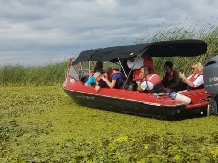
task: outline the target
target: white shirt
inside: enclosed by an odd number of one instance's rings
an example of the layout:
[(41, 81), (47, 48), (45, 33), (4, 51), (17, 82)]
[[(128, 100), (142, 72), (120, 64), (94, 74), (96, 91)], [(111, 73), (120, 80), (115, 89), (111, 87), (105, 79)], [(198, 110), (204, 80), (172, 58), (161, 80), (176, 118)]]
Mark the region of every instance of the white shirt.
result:
[[(199, 87), (200, 85), (204, 84), (204, 81), (203, 81), (203, 75), (200, 75), (199, 77), (197, 73), (196, 76), (197, 77), (196, 80), (193, 83), (194, 84), (194, 88)], [(187, 79), (189, 80), (192, 77), (193, 74), (188, 77)], [(197, 76), (198, 76), (198, 77)]]
[(140, 87), (144, 90), (152, 90), (154, 86), (153, 85), (150, 81), (146, 81), (142, 82)]
[[(142, 57), (138, 57), (136, 61), (135, 60), (135, 65), (133, 60), (133, 62), (128, 59), (127, 62), (128, 67), (131, 68), (133, 67), (133, 71), (135, 69), (140, 69), (143, 65), (144, 67), (144, 59)], [(134, 63), (134, 68), (133, 66)]]

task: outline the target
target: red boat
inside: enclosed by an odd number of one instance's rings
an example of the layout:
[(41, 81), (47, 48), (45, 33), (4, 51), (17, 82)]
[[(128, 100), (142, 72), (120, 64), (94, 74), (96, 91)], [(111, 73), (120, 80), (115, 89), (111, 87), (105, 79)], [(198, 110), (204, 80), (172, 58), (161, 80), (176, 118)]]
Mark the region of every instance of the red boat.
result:
[(212, 102), (209, 100), (212, 95), (206, 93), (204, 88), (202, 89), (181, 92), (182, 95), (190, 98), (192, 102), (191, 104), (187, 104), (181, 101), (174, 100), (169, 97), (167, 93), (140, 93), (136, 91), (120, 89), (101, 88), (99, 92), (95, 91), (94, 87), (85, 87), (83, 80), (85, 78), (90, 74), (83, 74), (81, 62), (94, 61), (109, 61), (114, 62), (119, 61), (119, 58), (127, 58), (131, 55), (133, 57), (142, 54), (148, 54), (152, 57), (173, 57), (177, 56), (186, 57), (192, 57), (204, 54), (207, 50), (207, 44), (203, 41), (190, 39), (188, 40), (180, 40), (156, 42), (152, 43), (123, 46), (110, 47), (106, 48), (82, 51), (79, 55), (76, 60), (70, 59), (70, 63), (68, 69), (65, 80), (62, 86), (64, 90), (77, 104), (93, 108), (138, 115), (142, 116), (147, 115), (151, 116), (170, 117), (182, 118), (191, 115), (203, 116), (208, 115), (212, 112), (216, 112), (217, 108), (214, 104), (214, 99)]

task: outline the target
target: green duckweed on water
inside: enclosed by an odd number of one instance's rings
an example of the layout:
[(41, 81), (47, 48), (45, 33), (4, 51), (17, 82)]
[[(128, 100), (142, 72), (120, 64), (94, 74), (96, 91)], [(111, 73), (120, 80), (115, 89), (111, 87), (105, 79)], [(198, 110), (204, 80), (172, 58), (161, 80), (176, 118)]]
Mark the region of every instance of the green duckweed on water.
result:
[(74, 103), (64, 92), (60, 86), (40, 86), (38, 87), (0, 87), (0, 144), (0, 161), (3, 162), (218, 162), (218, 132), (217, 128), (218, 124), (218, 117), (214, 116), (199, 118), (188, 119), (180, 121), (169, 121), (116, 113), (90, 108), (80, 106)]

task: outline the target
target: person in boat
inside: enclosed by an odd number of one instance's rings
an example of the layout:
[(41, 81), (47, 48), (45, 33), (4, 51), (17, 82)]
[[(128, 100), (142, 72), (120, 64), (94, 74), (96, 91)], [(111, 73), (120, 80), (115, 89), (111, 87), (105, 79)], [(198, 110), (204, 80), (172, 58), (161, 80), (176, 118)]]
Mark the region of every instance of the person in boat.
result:
[(97, 61), (94, 67), (94, 71), (97, 72), (103, 73), (103, 62), (101, 62)]
[(165, 92), (169, 93), (170, 91), (170, 89), (172, 89), (178, 86), (180, 78), (179, 77), (179, 73), (174, 69), (173, 68), (173, 63), (170, 61), (166, 61), (164, 65), (164, 68), (166, 72), (164, 76), (163, 77), (163, 81), (162, 79), (163, 84), (163, 88), (165, 91)]
[(135, 58), (131, 57), (127, 59), (127, 65), (131, 70), (132, 68), (132, 72), (130, 78), (130, 80), (131, 78), (134, 82), (139, 80), (139, 77), (140, 69), (143, 65), (144, 67), (144, 59), (140, 56), (137, 58)]
[(139, 81), (139, 77), (140, 69), (144, 64), (144, 61), (142, 57), (140, 56), (135, 58), (131, 57), (127, 58), (127, 65), (130, 70), (132, 70), (131, 72), (129, 71), (130, 72), (128, 80), (130, 84), (131, 86), (132, 84), (132, 90), (134, 90), (134, 92), (137, 88), (137, 82)]
[(90, 77), (96, 72), (104, 73), (103, 72), (103, 62), (101, 62), (97, 61), (94, 66), (94, 62), (90, 70)]
[(136, 58), (128, 58), (127, 63), (128, 67), (133, 70), (133, 76), (132, 74), (133, 81), (137, 81), (136, 82), (140, 80), (139, 77), (140, 70), (142, 66), (146, 65), (151, 71), (151, 73), (154, 73), (153, 65), (153, 61), (151, 57), (149, 56), (151, 55), (145, 54), (142, 56), (140, 56)]
[(102, 77), (103, 81), (105, 81), (108, 87), (111, 88), (121, 88), (123, 86), (124, 82), (124, 81), (121, 75), (121, 72), (117, 70), (113, 70), (111, 67), (107, 67), (104, 71), (105, 71), (105, 73)]
[(151, 73), (151, 71), (149, 67), (146, 66), (142, 66), (144, 67), (141, 67), (139, 77), (140, 77), (140, 81), (138, 83), (137, 90), (140, 92), (152, 92), (150, 91), (158, 93), (163, 92), (163, 91), (162, 87), (163, 89), (162, 81), (161, 77), (157, 74)]
[(185, 76), (184, 72), (180, 72), (179, 75), (179, 77), (184, 84), (184, 86), (183, 90), (193, 90), (197, 89), (202, 88), (204, 87), (203, 74), (203, 65), (199, 62), (195, 62), (197, 63), (192, 64), (191, 68), (192, 72), (192, 74), (188, 77)]
[(97, 79), (101, 80), (99, 78), (101, 77), (101, 73), (99, 72), (95, 72), (88, 80), (87, 82), (86, 80), (85, 86), (92, 86), (90, 85), (97, 84), (95, 83), (99, 80)]

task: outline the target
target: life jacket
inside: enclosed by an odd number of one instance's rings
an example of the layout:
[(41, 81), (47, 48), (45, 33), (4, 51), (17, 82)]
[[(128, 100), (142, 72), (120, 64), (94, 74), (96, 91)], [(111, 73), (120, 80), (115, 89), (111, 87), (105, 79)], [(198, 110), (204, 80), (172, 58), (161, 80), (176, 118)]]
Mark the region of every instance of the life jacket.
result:
[(144, 63), (144, 65), (148, 66), (151, 70), (151, 74), (154, 74), (154, 72), (153, 59), (147, 54), (145, 55), (143, 55)]
[(203, 75), (203, 73), (201, 72), (199, 73), (192, 74), (191, 79), (190, 77), (189, 81), (193, 82), (201, 75)]
[(168, 87), (169, 85), (173, 84), (174, 80), (173, 81), (174, 77), (175, 70), (172, 69), (170, 73), (166, 72), (163, 78), (163, 83), (164, 87)]
[[(203, 75), (203, 73), (201, 72), (193, 74), (192, 73), (191, 79), (190, 77), (189, 81), (193, 82), (201, 75)], [(199, 85), (201, 86), (195, 87), (191, 87), (187, 86), (187, 90), (193, 90), (201, 88), (205, 87), (204, 86), (204, 84)]]
[[(111, 80), (113, 78), (111, 77), (115, 74), (121, 74), (121, 72), (116, 70), (113, 70), (111, 75), (110, 76)], [(98, 77), (97, 81), (101, 80), (103, 75), (104, 76), (107, 74), (105, 73), (103, 74), (102, 75)]]
[(173, 80), (174, 78), (174, 74), (175, 70), (172, 69), (169, 75), (169, 72), (168, 75), (167, 81)]
[(112, 79), (113, 75), (116, 74), (121, 74), (121, 72), (116, 70), (113, 70), (110, 76), (110, 79)]
[(146, 76), (147, 77), (143, 79), (143, 81), (147, 81), (146, 80), (152, 83), (153, 85), (154, 86), (160, 82), (161, 82), (161, 79), (159, 75), (155, 74), (150, 74)]

